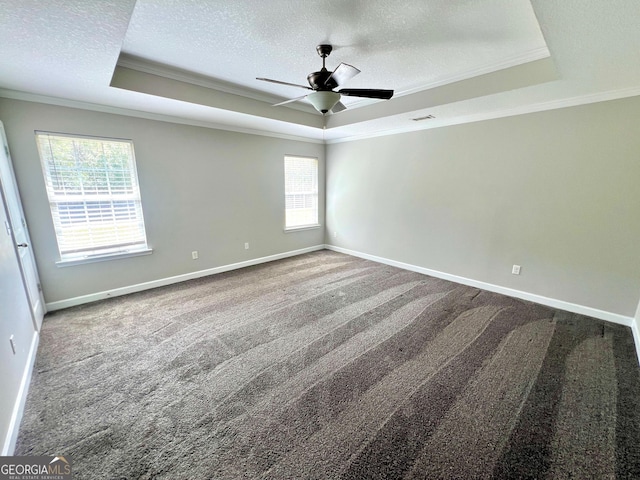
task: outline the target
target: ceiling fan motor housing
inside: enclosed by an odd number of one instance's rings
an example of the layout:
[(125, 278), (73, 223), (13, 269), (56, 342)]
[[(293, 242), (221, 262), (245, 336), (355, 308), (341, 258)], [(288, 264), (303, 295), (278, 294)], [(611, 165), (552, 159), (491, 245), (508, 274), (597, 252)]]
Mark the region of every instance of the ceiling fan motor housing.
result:
[(327, 81), (333, 72), (326, 69), (325, 62), (326, 57), (329, 56), (333, 48), (331, 44), (321, 44), (316, 47), (317, 54), (323, 59), (323, 65), (321, 70), (310, 74), (307, 77), (308, 82), (313, 90), (320, 91), (327, 91), (339, 86), (332, 79), (328, 84)]
[(308, 82), (312, 89), (318, 91), (328, 91), (338, 86), (332, 79), (328, 82), (327, 81), (333, 72), (323, 68), (322, 70), (309, 74), (307, 77)]

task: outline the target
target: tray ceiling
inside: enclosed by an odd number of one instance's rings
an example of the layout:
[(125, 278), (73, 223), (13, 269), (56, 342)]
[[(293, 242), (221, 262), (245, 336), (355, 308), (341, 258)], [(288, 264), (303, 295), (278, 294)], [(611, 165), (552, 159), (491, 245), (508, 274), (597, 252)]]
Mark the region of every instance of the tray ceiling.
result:
[[(635, 0), (553, 2), (546, 0), (410, 0), (399, 4), (382, 0), (253, 1), (187, 0), (50, 0), (46, 2), (0, 0), (0, 55), (4, 62), (0, 74), (0, 95), (98, 109), (242, 131), (332, 141), (432, 127), (639, 94), (640, 76), (639, 3)], [(344, 86), (351, 88), (386, 88), (397, 92), (391, 101), (376, 101), (342, 97), (348, 110), (323, 118), (305, 100), (274, 108), (270, 104), (306, 94), (302, 89), (256, 81), (259, 76), (305, 85), (307, 74), (322, 67), (314, 46), (328, 42), (335, 47), (326, 64), (330, 71), (343, 61), (363, 71)], [(414, 118), (433, 116), (421, 122)]]

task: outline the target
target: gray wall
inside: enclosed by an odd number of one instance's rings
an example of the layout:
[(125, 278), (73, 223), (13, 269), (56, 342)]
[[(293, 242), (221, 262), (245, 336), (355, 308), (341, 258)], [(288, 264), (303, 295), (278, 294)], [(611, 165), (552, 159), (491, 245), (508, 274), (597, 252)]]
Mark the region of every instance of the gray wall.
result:
[[(4, 122), (46, 301), (53, 302), (84, 295), (318, 245), (324, 244), (324, 229), (284, 233), (284, 154), (318, 157), (320, 167), (320, 184), (324, 185), (324, 145), (210, 129), (15, 100), (0, 99), (0, 118)], [(154, 251), (152, 255), (59, 268), (55, 264), (58, 252), (33, 130), (133, 139), (148, 240)], [(324, 223), (324, 191), (320, 193), (320, 221)], [(191, 260), (192, 250), (199, 250), (199, 260)], [(250, 250), (244, 250), (244, 242), (250, 242)]]
[[(622, 100), (327, 146), (327, 243), (468, 278), (633, 317), (637, 308), (640, 289), (640, 164), (639, 97)], [(4, 121), (47, 303), (316, 245), (324, 242), (323, 230), (283, 233), (283, 156), (290, 153), (320, 158), (320, 183), (324, 185), (324, 149), (322, 145), (216, 130), (0, 98), (0, 118)], [(134, 142), (149, 242), (154, 255), (61, 268), (56, 267), (57, 251), (33, 130), (131, 138)], [(522, 264), (522, 276), (509, 274), (513, 263)], [(199, 250), (200, 260), (191, 260), (190, 251)], [(251, 250), (243, 250), (244, 241), (251, 243)]]
[[(456, 126), (330, 145), (327, 149), (327, 243), (365, 253), (631, 317), (636, 313), (640, 289), (640, 97), (632, 98)], [(510, 274), (513, 263), (523, 266), (520, 277)]]

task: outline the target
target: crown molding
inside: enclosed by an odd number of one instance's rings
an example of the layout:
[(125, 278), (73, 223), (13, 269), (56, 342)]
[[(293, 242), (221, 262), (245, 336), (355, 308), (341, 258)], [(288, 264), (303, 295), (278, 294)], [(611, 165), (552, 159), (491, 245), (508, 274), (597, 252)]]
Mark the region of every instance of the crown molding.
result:
[[(283, 101), (282, 97), (254, 89), (244, 87), (210, 77), (155, 62), (150, 61), (126, 54), (121, 54), (116, 65), (145, 73), (146, 73), (219, 91), (230, 94), (237, 95), (272, 104)], [(307, 113), (319, 114), (310, 104), (295, 102), (286, 106)]]
[[(182, 117), (164, 114), (159, 114), (124, 108), (66, 99), (57, 97), (53, 97), (19, 91), (0, 88), (0, 98), (4, 98), (59, 106), (119, 115), (158, 121), (213, 129), (255, 135), (319, 144), (325, 144), (323, 138), (313, 138), (254, 129), (238, 127), (225, 124), (189, 119)], [(317, 130), (322, 133), (322, 128)]]
[(406, 126), (383, 130), (378, 132), (352, 135), (334, 139), (313, 138), (238, 127), (212, 122), (199, 121), (176, 116), (146, 112), (142, 111), (46, 96), (19, 91), (0, 88), (0, 97), (12, 99), (101, 112), (159, 121), (248, 134), (257, 135), (318, 144), (333, 144), (367, 139), (397, 134), (476, 122), (589, 104), (620, 99), (640, 95), (640, 86), (626, 88), (588, 94), (489, 112), (462, 116), (450, 119), (436, 119), (431, 122), (422, 123), (411, 120), (418, 113), (414, 112), (406, 112), (408, 122)]
[[(283, 98), (257, 90), (243, 87), (234, 84), (166, 65), (122, 53), (116, 65), (146, 73), (204, 87), (269, 103), (279, 103)], [(546, 46), (534, 49), (508, 57), (451, 75), (442, 76), (426, 83), (419, 84), (394, 93), (394, 97), (399, 97), (450, 84), (508, 68), (549, 57), (550, 53)], [(316, 110), (306, 103), (294, 102), (285, 106), (301, 111), (317, 114)], [(378, 100), (366, 99), (359, 99), (348, 104), (348, 109), (359, 108), (374, 103)]]
[(434, 88), (469, 79), (490, 73), (550, 57), (549, 49), (545, 46), (505, 58), (499, 61), (490, 63), (454, 74), (440, 77), (433, 81), (400, 91), (399, 95), (407, 95), (428, 89)]
[(432, 122), (421, 123), (412, 121), (412, 112), (407, 112), (407, 121), (411, 122), (404, 126), (371, 133), (352, 135), (334, 139), (325, 140), (325, 144), (333, 144), (373, 138), (397, 134), (463, 124), (546, 111), (620, 99), (640, 95), (640, 86), (626, 88), (588, 94), (543, 102), (500, 110), (456, 117), (451, 119), (436, 119)]
[[(523, 53), (504, 58), (499, 61), (486, 64), (470, 69), (450, 75), (441, 76), (429, 82), (416, 85), (394, 93), (394, 98), (412, 94), (469, 79), (501, 70), (550, 57), (550, 53), (547, 47), (543, 46)], [(349, 104), (349, 108), (364, 106), (373, 103), (373, 101), (364, 99)]]

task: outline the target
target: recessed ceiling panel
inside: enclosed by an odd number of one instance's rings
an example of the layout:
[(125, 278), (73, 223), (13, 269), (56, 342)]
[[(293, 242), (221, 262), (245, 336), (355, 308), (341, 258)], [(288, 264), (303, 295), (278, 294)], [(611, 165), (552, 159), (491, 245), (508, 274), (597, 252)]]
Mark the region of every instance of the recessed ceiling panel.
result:
[[(0, 97), (42, 102), (191, 124), (293, 138), (337, 141), (414, 129), (434, 127), (640, 95), (640, 4), (639, 0), (583, 1), (515, 0), (407, 0), (400, 2), (373, 0), (99, 0), (0, 0)], [(306, 93), (302, 89), (256, 81), (257, 76), (304, 85), (308, 74), (319, 69), (322, 63), (314, 48), (324, 42), (335, 45), (326, 65), (332, 70), (343, 61), (363, 71), (343, 87), (394, 89), (397, 94), (389, 101), (342, 98), (348, 109), (323, 118), (311, 105), (302, 101), (274, 108), (269, 105)], [(431, 114), (437, 118), (422, 122), (412, 121)]]
[[(399, 3), (386, 0), (319, 0), (312, 2), (293, 0), (272, 0), (261, 2), (251, 0), (138, 0), (125, 39), (122, 52), (127, 55), (287, 98), (301, 96), (304, 90), (257, 81), (255, 77), (265, 77), (305, 85), (307, 74), (320, 69), (322, 62), (314, 47), (320, 43), (333, 43), (334, 49), (326, 63), (331, 71), (342, 61), (355, 66), (363, 72), (347, 83), (350, 88), (392, 88), (400, 95), (489, 72), (548, 56), (548, 51), (529, 0), (410, 0)], [(358, 99), (343, 99), (346, 104), (358, 103)]]

